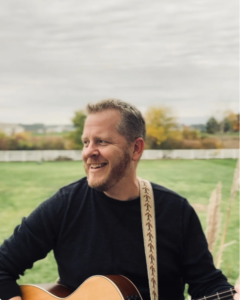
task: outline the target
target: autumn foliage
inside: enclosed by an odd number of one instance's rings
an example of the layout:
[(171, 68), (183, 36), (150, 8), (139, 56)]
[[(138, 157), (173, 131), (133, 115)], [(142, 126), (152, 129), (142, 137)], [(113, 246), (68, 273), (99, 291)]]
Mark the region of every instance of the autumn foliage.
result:
[(148, 149), (211, 149), (222, 148), (222, 142), (218, 139), (214, 137), (202, 137), (199, 131), (195, 129), (185, 126), (180, 127), (177, 123), (177, 119), (173, 116), (173, 112), (169, 108), (163, 107), (151, 107), (147, 112), (145, 117), (147, 130), (146, 147)]
[(209, 119), (206, 124), (206, 131), (211, 134), (214, 134), (219, 132), (223, 133), (230, 132), (239, 132), (239, 114), (236, 114), (231, 111), (225, 111), (224, 116), (224, 117), (221, 121), (217, 121), (214, 117), (209, 118)]
[[(222, 121), (218, 122), (215, 118), (211, 117), (206, 124), (206, 131), (205, 135), (197, 130), (187, 126), (180, 126), (172, 110), (167, 107), (150, 107), (144, 116), (146, 123), (147, 134), (146, 137), (146, 149), (213, 149), (224, 148), (227, 142), (229, 142), (212, 135), (218, 132), (224, 133), (229, 132), (239, 131), (239, 114), (235, 114), (230, 111), (226, 112)], [(0, 133), (0, 150), (45, 150), (82, 149), (82, 143), (81, 138), (86, 117), (83, 111), (76, 111), (72, 121), (76, 130), (67, 135), (61, 136), (35, 136), (29, 132), (24, 132), (8, 136), (1, 132)]]
[(0, 150), (57, 150), (55, 149), (60, 150), (67, 149), (68, 142), (62, 137), (58, 137), (44, 136), (46, 137), (38, 136), (34, 136), (30, 133), (26, 132), (23, 132), (9, 136), (5, 135), (4, 133), (0, 132)]
[(147, 132), (147, 143), (152, 149), (157, 148), (170, 137), (174, 135), (173, 134), (174, 129), (177, 125), (176, 121), (172, 114), (171, 110), (169, 108), (161, 107), (163, 108), (158, 107), (160, 108), (150, 108), (147, 112), (145, 117)]

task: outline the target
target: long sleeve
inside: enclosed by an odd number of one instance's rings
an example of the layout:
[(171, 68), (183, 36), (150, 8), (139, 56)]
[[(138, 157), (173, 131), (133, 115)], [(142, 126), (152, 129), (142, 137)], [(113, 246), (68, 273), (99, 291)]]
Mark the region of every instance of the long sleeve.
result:
[[(42, 204), (16, 228), (12, 237), (4, 242), (0, 249), (0, 299), (5, 300), (20, 294), (16, 281), (20, 274), (23, 274), (26, 268), (31, 268), (33, 262), (46, 256), (49, 251), (53, 249), (58, 268), (61, 283), (73, 290), (77, 289), (88, 277), (98, 274), (122, 274), (134, 282), (145, 300), (149, 298), (149, 290), (141, 224), (140, 198), (129, 201), (121, 201), (110, 198), (103, 193), (89, 187), (85, 177), (77, 182), (63, 188), (54, 196)], [(158, 263), (159, 299), (183, 299), (184, 284), (188, 282), (190, 294), (196, 299), (215, 292), (230, 288), (231, 286), (221, 272), (214, 267), (199, 220), (194, 211), (185, 199), (161, 186), (153, 184), (154, 191), (156, 215)]]
[(16, 282), (20, 275), (23, 275), (26, 269), (32, 268), (34, 262), (44, 258), (57, 242), (58, 235), (60, 228), (63, 209), (62, 210), (63, 203), (60, 191), (44, 202), (26, 218), (23, 218), (22, 223), (16, 227), (12, 236), (4, 241), (4, 242), (0, 247), (0, 298), (3, 300), (16, 296), (20, 296), (20, 289)]
[(182, 266), (184, 274), (185, 281), (189, 284), (189, 293), (194, 299), (198, 298), (218, 292), (229, 289), (232, 287), (227, 281), (226, 277), (222, 273), (220, 270), (216, 269), (214, 265), (212, 256), (208, 249), (207, 242), (200, 223), (199, 219), (194, 210), (186, 201), (183, 206), (182, 220), (183, 224), (183, 245), (184, 253), (183, 266)]

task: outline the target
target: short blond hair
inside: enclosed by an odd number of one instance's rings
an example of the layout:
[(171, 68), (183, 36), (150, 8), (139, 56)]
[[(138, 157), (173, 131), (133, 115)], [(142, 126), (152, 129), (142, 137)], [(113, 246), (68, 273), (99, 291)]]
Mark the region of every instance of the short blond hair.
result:
[(130, 104), (117, 99), (107, 99), (101, 101), (94, 104), (88, 104), (86, 109), (88, 114), (91, 114), (106, 110), (113, 109), (119, 111), (121, 115), (121, 120), (117, 127), (118, 133), (125, 137), (128, 142), (133, 142), (136, 138), (140, 137), (145, 140), (146, 131), (144, 118), (139, 110), (134, 106)]

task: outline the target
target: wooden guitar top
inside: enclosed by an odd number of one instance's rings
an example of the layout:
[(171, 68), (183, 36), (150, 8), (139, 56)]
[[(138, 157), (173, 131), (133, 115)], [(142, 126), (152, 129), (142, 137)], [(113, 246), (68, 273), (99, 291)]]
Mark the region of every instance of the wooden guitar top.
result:
[(67, 288), (61, 285), (56, 285), (46, 290), (41, 287), (34, 285), (24, 285), (20, 286), (23, 300), (54, 300), (58, 299), (75, 300), (142, 300), (141, 296), (139, 292), (132, 282), (125, 277), (120, 275), (109, 275), (105, 276), (97, 275), (89, 278), (81, 284), (78, 289), (73, 292)]

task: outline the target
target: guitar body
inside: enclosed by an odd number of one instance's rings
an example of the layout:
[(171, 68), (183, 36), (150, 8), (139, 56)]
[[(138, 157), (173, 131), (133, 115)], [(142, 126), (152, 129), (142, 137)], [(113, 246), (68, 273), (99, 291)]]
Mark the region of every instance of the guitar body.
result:
[(23, 300), (52, 300), (68, 298), (65, 300), (142, 300), (140, 293), (131, 281), (125, 277), (120, 275), (111, 275), (103, 276), (97, 275), (89, 278), (81, 284), (78, 289), (73, 292), (67, 288), (61, 285), (56, 285), (46, 290), (36, 285), (24, 285), (20, 286)]
[[(143, 300), (139, 292), (135, 286), (130, 280), (123, 276), (119, 275), (111, 275), (103, 276), (97, 275), (89, 278), (80, 285), (80, 287), (76, 290), (74, 292), (65, 287), (61, 285), (55, 285), (48, 287), (50, 288), (45, 289), (36, 285), (24, 285), (20, 286), (23, 300), (55, 300), (59, 299), (74, 300)], [(236, 291), (234, 289), (230, 289), (230, 290), (222, 292), (209, 296), (197, 300), (219, 300), (221, 299), (226, 300), (233, 300), (233, 297)]]

